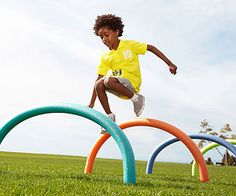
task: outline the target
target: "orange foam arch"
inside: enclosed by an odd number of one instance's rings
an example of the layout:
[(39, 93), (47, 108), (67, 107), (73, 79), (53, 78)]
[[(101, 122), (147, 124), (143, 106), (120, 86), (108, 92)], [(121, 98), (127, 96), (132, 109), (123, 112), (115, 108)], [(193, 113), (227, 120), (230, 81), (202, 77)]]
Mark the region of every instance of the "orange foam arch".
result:
[[(173, 135), (183, 142), (190, 151), (194, 158), (198, 166), (199, 175), (200, 181), (205, 182), (209, 181), (209, 177), (207, 168), (203, 157), (200, 151), (196, 145), (189, 136), (179, 129), (165, 122), (159, 120), (147, 118), (142, 118), (144, 119), (136, 119), (132, 120), (122, 123), (118, 126), (123, 130), (130, 127), (141, 126), (147, 126), (157, 128), (167, 132)], [(93, 147), (87, 159), (87, 160), (84, 172), (85, 174), (92, 173), (92, 172), (94, 161), (99, 150), (105, 141), (110, 137), (109, 133), (102, 135), (96, 142)]]

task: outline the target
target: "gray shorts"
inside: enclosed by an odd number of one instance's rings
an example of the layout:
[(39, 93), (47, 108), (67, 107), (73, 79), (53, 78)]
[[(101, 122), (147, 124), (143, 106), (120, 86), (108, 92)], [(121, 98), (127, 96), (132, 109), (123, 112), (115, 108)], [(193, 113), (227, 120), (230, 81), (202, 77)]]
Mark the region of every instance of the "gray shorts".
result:
[[(136, 92), (133, 86), (129, 80), (125, 78), (121, 78), (116, 76), (110, 76), (116, 78), (119, 82), (131, 91), (131, 92), (136, 93)], [(108, 89), (106, 91), (111, 93), (119, 97), (124, 99), (128, 99), (128, 97), (121, 95), (118, 93), (112, 90)], [(104, 77), (104, 82), (107, 82), (105, 81), (109, 78), (104, 76), (103, 79)]]

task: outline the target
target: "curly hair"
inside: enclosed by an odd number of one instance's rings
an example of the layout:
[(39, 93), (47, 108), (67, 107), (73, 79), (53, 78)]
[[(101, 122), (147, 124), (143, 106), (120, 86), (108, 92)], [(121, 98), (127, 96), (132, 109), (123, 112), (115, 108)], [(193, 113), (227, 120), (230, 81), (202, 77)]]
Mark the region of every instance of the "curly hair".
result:
[(119, 35), (118, 35), (119, 37), (122, 36), (123, 32), (123, 28), (124, 26), (122, 22), (122, 19), (119, 17), (112, 14), (106, 14), (98, 16), (97, 15), (93, 29), (95, 34), (98, 36), (99, 36), (98, 33), (99, 29), (103, 27), (107, 27), (112, 30), (114, 31), (119, 30)]

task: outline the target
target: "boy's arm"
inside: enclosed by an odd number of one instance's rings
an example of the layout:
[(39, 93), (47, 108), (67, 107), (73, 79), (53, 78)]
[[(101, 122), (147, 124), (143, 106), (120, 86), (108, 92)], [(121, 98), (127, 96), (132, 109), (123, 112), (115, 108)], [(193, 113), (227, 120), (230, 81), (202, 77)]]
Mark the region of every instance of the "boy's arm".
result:
[(175, 75), (177, 70), (177, 66), (172, 63), (162, 52), (155, 47), (156, 46), (150, 45), (148, 43), (147, 48), (147, 50), (153, 53), (160, 58), (168, 65), (169, 69), (170, 72)]
[(95, 80), (95, 84), (94, 85), (91, 99), (89, 104), (88, 107), (93, 108), (94, 106), (97, 95), (95, 88), (96, 81), (103, 77), (103, 75), (98, 75), (97, 79)]

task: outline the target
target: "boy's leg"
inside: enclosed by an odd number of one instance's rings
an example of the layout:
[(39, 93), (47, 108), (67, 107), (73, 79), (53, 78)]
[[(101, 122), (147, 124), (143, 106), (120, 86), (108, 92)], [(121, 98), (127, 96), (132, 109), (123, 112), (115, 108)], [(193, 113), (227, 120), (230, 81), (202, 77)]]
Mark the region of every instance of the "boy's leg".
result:
[(120, 96), (121, 95), (126, 97), (132, 101), (134, 106), (134, 111), (137, 117), (138, 116), (142, 113), (142, 112), (145, 106), (145, 98), (143, 95), (137, 94), (136, 94), (134, 89), (132, 85), (128, 79), (112, 77), (111, 77), (104, 79), (104, 82), (106, 89), (111, 90), (109, 91), (118, 96)]
[(104, 78), (100, 78), (102, 79), (97, 80), (95, 85), (95, 89), (100, 102), (103, 108), (106, 113), (107, 114), (108, 114), (112, 113), (110, 109), (109, 103), (108, 102), (108, 98), (106, 92), (106, 88), (104, 84)]
[(129, 98), (130, 100), (134, 95), (135, 93), (130, 90), (122, 84), (120, 82), (117, 78), (113, 77), (110, 77), (105, 79), (104, 84), (106, 88), (113, 91), (119, 95), (121, 95)]
[[(106, 88), (104, 84), (104, 78), (102, 78), (98, 80), (95, 85), (95, 89), (100, 102), (103, 108), (107, 115), (111, 120), (115, 122), (116, 121), (115, 116), (111, 111), (110, 108), (107, 95), (106, 92)], [(99, 133), (103, 134), (107, 133), (107, 132), (102, 126), (101, 128), (101, 132)]]

